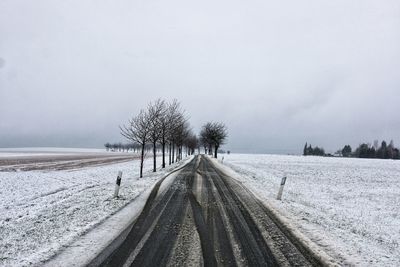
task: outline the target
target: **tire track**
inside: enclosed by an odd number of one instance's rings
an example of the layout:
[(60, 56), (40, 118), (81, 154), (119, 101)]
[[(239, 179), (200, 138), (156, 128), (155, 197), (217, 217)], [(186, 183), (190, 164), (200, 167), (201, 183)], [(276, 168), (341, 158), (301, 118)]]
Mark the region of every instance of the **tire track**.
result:
[[(224, 185), (219, 176), (213, 175), (213, 181), (224, 203), (229, 206), (226, 211), (235, 231), (238, 242), (246, 258), (248, 265), (253, 266), (277, 266), (278, 264), (273, 254), (270, 249), (264, 241), (260, 232), (255, 222), (251, 218), (248, 212), (237, 199), (235, 194), (229, 188)], [(205, 167), (208, 172), (216, 174), (210, 164), (206, 160)]]
[[(207, 225), (203, 215), (202, 208), (196, 199), (194, 194), (192, 190), (188, 190), (188, 197), (192, 208), (194, 220), (195, 222), (196, 228), (200, 237), (200, 239), (202, 250), (202, 254), (205, 266), (217, 266), (217, 264), (214, 253), (214, 249), (212, 245), (211, 238), (209, 234)], [(194, 177), (191, 177), (188, 181), (188, 188), (193, 189), (193, 183)]]
[(230, 240), (227, 230), (220, 208), (218, 204), (218, 196), (215, 187), (211, 178), (206, 171), (207, 171), (205, 164), (203, 159), (202, 159), (199, 166), (203, 175), (203, 179), (205, 183), (205, 187), (207, 191), (207, 196), (206, 208), (202, 208), (206, 211), (207, 217), (207, 225), (208, 229), (211, 229), (211, 241), (215, 251), (217, 251), (216, 256), (218, 263), (231, 266), (237, 266), (232, 247), (232, 240)]
[[(134, 223), (122, 245), (117, 248), (100, 266), (170, 266), (191, 264), (189, 259), (187, 263), (180, 253), (188, 255), (182, 240), (189, 240), (196, 242), (193, 247), (197, 247), (196, 252), (201, 255), (191, 254), (192, 262), (202, 263), (206, 266), (314, 266), (297, 246), (285, 234), (274, 220), (270, 219), (265, 207), (248, 191), (216, 168), (207, 157), (197, 156), (189, 163), (185, 165), (169, 186), (163, 193), (158, 192), (163, 180), (159, 181), (152, 191), (142, 212)], [(197, 232), (196, 238), (188, 238), (187, 233)]]
[[(172, 186), (161, 196), (158, 196), (159, 191), (161, 185), (164, 180), (171, 174), (181, 170), (187, 166), (182, 167), (177, 169), (166, 176), (155, 185), (148, 198), (142, 211), (134, 223), (132, 228), (129, 232), (124, 242), (120, 245), (118, 249), (116, 250), (101, 263), (100, 266), (122, 266), (127, 260), (136, 247), (146, 234), (153, 222), (158, 219), (159, 215), (169, 203), (172, 197), (176, 190), (174, 186)], [(157, 201), (157, 195), (160, 199)]]

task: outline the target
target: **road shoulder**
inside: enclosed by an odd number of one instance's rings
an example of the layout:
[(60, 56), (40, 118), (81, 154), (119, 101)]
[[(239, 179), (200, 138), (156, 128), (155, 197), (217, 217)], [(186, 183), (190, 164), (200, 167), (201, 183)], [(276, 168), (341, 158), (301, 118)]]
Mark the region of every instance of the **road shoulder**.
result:
[(318, 261), (325, 266), (340, 266), (335, 259), (329, 255), (320, 247), (313, 242), (306, 236), (299, 231), (280, 211), (272, 207), (268, 202), (268, 201), (259, 196), (257, 193), (247, 187), (242, 183), (242, 179), (240, 175), (232, 169), (226, 165), (222, 164), (220, 160), (210, 157), (211, 162), (213, 163), (214, 167), (227, 176), (231, 177), (238, 184), (243, 188), (248, 191), (265, 207), (266, 211), (271, 218), (277, 225), (285, 234), (300, 250), (310, 254), (314, 258)]
[[(146, 203), (146, 202), (154, 187), (162, 180), (170, 181), (174, 179), (179, 170), (183, 168), (191, 159), (191, 157), (184, 160), (172, 170), (158, 179), (149, 186), (149, 188), (139, 195), (128, 204), (79, 238), (71, 244), (65, 247), (57, 254), (47, 261), (39, 265), (42, 266), (85, 266), (93, 262), (100, 261), (109, 254), (117, 247), (120, 245), (130, 230), (134, 221), (137, 219)], [(141, 179), (147, 179), (145, 177)]]

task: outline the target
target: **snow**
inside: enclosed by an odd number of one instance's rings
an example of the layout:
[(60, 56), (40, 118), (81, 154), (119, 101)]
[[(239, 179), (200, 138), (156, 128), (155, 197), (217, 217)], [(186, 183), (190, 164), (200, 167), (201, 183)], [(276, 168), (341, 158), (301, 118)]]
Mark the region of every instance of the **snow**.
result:
[(75, 155), (117, 155), (121, 154), (125, 155), (128, 153), (122, 152), (115, 152), (107, 151), (104, 149), (77, 148), (69, 148), (47, 147), (32, 147), (28, 148), (0, 148), (0, 159), (5, 159), (10, 158), (21, 157), (25, 158), (30, 157), (55, 156), (59, 156), (68, 155), (70, 156)]
[[(316, 247), (338, 261), (340, 265), (373, 266), (400, 266), (400, 168), (400, 161), (387, 160), (310, 157), (274, 155), (256, 155), (232, 154), (224, 156), (225, 169), (230, 169), (236, 172), (235, 178), (239, 180), (257, 195), (295, 229), (307, 240), (311, 241)], [(287, 176), (286, 184), (283, 193), (282, 201), (275, 200), (283, 176)]]
[[(152, 161), (149, 157), (145, 162), (145, 178), (138, 179), (139, 165), (139, 160), (122, 163), (64, 171), (0, 172), (0, 266), (20, 266), (39, 265), (81, 238), (81, 236), (90, 231), (127, 205), (135, 203), (140, 206), (143, 201), (136, 202), (144, 192), (148, 191), (171, 168), (151, 174)], [(119, 199), (113, 199), (116, 177), (119, 170), (123, 172)], [(121, 225), (125, 225), (136, 213), (132, 209), (132, 217), (128, 217), (127, 221), (121, 221)], [(115, 226), (116, 232), (122, 226)], [(162, 162), (158, 158), (158, 163)]]
[(17, 157), (35, 157), (48, 156), (65, 155), (65, 153), (47, 153), (41, 152), (43, 153), (22, 152), (13, 152), (15, 153), (7, 152), (0, 152), (0, 159), (5, 159)]
[(28, 154), (36, 154), (34, 153), (43, 154), (54, 153), (58, 154), (77, 153), (103, 153), (107, 151), (103, 148), (104, 149), (83, 148), (74, 148), (52, 147), (22, 147), (20, 148), (0, 148), (0, 154), (3, 153), (7, 153)]
[[(313, 246), (339, 261), (340, 265), (373, 266), (400, 266), (400, 162), (387, 160), (331, 158), (272, 155), (256, 155), (224, 154), (224, 167), (282, 217), (287, 224)], [(69, 249), (87, 247), (87, 251), (93, 252), (100, 249), (127, 225), (140, 210), (150, 189), (167, 171), (150, 174), (152, 162), (149, 157), (145, 163), (146, 176), (142, 179), (138, 179), (138, 161), (64, 171), (0, 172), (0, 266), (19, 266), (40, 265), (46, 260), (63, 250), (64, 259), (78, 259), (77, 252)], [(119, 170), (123, 171), (122, 181), (119, 199), (112, 199), (117, 174)], [(275, 199), (283, 176), (288, 176), (281, 201)], [(161, 190), (171, 182), (174, 176), (169, 176), (160, 189)]]

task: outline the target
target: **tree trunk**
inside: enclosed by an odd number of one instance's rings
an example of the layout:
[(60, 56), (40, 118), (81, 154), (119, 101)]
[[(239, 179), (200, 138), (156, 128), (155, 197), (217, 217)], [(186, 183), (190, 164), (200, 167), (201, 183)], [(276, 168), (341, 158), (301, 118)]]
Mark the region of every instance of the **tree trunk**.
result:
[(171, 147), (171, 143), (169, 143), (169, 165), (171, 165), (171, 150), (172, 152)]
[(162, 168), (165, 168), (165, 144), (166, 146), (165, 142), (165, 138), (163, 135), (162, 140)]
[(153, 142), (153, 172), (156, 172), (156, 151), (157, 153), (156, 146), (156, 142)]
[(143, 176), (143, 168), (144, 158), (145, 144), (142, 144), (141, 152), (141, 156), (140, 169), (140, 178), (144, 177)]
[(176, 162), (175, 161), (175, 145), (176, 144), (172, 143), (172, 163)]
[(215, 145), (217, 146), (215, 146), (214, 157), (217, 158), (217, 153), (219, 146)]

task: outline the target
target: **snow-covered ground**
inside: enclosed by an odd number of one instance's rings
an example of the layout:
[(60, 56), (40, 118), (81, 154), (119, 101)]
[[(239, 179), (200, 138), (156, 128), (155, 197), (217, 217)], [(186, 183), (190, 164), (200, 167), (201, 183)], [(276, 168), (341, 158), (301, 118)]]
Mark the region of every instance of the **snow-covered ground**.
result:
[(59, 156), (66, 155), (70, 156), (75, 155), (106, 155), (111, 154), (109, 155), (122, 154), (120, 153), (127, 154), (124, 152), (115, 152), (107, 151), (104, 149), (79, 148), (69, 148), (47, 147), (30, 147), (26, 148), (0, 148), (0, 160), (3, 159), (18, 157), (28, 157), (35, 158), (33, 157), (52, 156)]
[[(311, 157), (274, 155), (254, 155), (233, 154), (224, 156), (224, 164), (240, 174), (235, 176), (286, 219), (304, 235), (334, 258), (338, 259), (342, 265), (371, 266), (400, 266), (400, 161), (384, 160)], [(275, 200), (283, 176), (288, 176), (281, 201)]]
[[(59, 250), (68, 245), (138, 197), (142, 193), (152, 187), (166, 172), (166, 170), (151, 174), (152, 161), (149, 157), (145, 162), (145, 169), (146, 173), (144, 178), (138, 180), (139, 166), (138, 160), (122, 163), (64, 171), (38, 171), (16, 172), (0, 172), (0, 266), (19, 266), (36, 265), (56, 254)], [(122, 181), (119, 199), (114, 199), (113, 196), (116, 177), (119, 170), (123, 171)]]
[(20, 154), (29, 154), (30, 157), (36, 153), (41, 154), (46, 153), (44, 154), (53, 153), (59, 154), (76, 153), (100, 153), (105, 152), (107, 151), (103, 148), (104, 149), (84, 148), (73, 148), (53, 147), (22, 147), (18, 148), (0, 148), (0, 153), (14, 153), (19, 155)]

